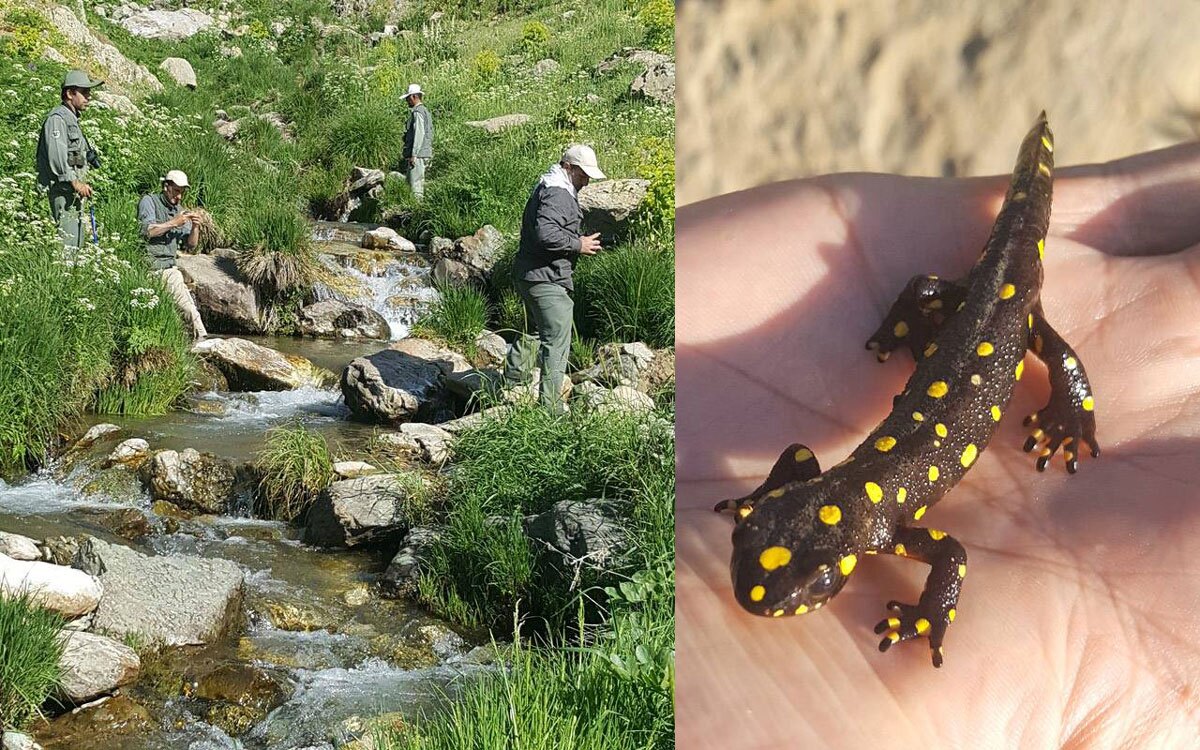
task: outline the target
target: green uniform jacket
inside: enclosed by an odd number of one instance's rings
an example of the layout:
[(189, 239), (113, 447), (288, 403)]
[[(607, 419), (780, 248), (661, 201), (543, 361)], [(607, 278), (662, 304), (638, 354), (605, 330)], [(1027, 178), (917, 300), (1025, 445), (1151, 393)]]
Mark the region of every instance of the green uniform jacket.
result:
[(44, 123), (39, 137), (36, 155), (39, 184), (45, 187), (52, 187), (59, 183), (85, 179), (87, 169), (86, 154), (89, 144), (81, 128), (77, 115), (63, 103), (51, 110)]
[(152, 195), (145, 195), (140, 200), (137, 213), (142, 234), (147, 243), (147, 248), (153, 267), (157, 270), (169, 269), (176, 265), (176, 258), (181, 245), (185, 245), (192, 230), (192, 223), (189, 221), (156, 237), (149, 237), (147, 233), (150, 224), (162, 224), (178, 215), (182, 209), (179, 205), (172, 205), (167, 202), (163, 193)]

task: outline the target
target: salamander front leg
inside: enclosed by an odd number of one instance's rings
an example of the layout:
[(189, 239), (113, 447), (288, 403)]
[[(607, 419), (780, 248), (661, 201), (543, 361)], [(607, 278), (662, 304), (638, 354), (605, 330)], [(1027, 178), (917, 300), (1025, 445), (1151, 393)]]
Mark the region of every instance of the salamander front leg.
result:
[(752, 492), (745, 496), (722, 501), (714, 507), (715, 512), (735, 511), (739, 521), (749, 514), (755, 503), (776, 490), (782, 495), (782, 487), (790, 482), (802, 482), (820, 475), (819, 463), (811, 450), (802, 444), (794, 443), (785, 449), (762, 484)]
[(1024, 420), (1024, 425), (1033, 428), (1024, 445), (1026, 453), (1039, 447), (1036, 469), (1043, 471), (1055, 453), (1062, 447), (1067, 471), (1072, 474), (1077, 471), (1077, 457), (1082, 442), (1086, 442), (1093, 457), (1099, 457), (1100, 447), (1095, 438), (1094, 394), (1083, 365), (1075, 352), (1047, 322), (1039, 303), (1033, 311), (1029, 347), (1048, 367), (1051, 386), (1051, 396), (1047, 406)]
[(966, 573), (966, 553), (961, 544), (941, 530), (913, 527), (901, 527), (894, 536), (892, 554), (928, 563), (932, 568), (918, 603), (914, 605), (891, 601), (885, 606), (895, 614), (879, 622), (875, 627), (875, 633), (885, 635), (879, 644), (880, 651), (885, 652), (896, 643), (921, 637), (928, 637), (934, 667), (940, 667), (943, 660), (943, 640), (948, 626), (956, 618), (956, 605)]
[(875, 351), (877, 359), (881, 362), (886, 361), (892, 351), (903, 345), (907, 345), (916, 361), (932, 355), (937, 349), (933, 341), (944, 322), (956, 312), (959, 305), (965, 298), (965, 288), (954, 282), (941, 279), (933, 275), (919, 275), (911, 279), (892, 306), (880, 326), (866, 343), (866, 349)]

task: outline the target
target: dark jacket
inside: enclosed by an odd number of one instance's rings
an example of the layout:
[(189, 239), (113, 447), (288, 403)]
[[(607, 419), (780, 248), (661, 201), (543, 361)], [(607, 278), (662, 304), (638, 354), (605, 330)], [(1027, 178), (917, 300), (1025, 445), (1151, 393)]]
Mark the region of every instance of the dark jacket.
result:
[[(433, 123), (429, 110), (422, 104), (417, 104), (410, 111), (404, 138), (404, 148), (402, 156), (406, 159), (412, 157), (428, 159), (432, 158)], [(421, 142), (415, 142), (419, 132)]]
[(77, 114), (64, 104), (60, 104), (48, 114), (40, 131), (36, 154), (36, 160), (39, 184), (47, 188), (57, 183), (84, 179), (87, 171), (86, 154), (89, 144), (81, 129)]
[(158, 237), (148, 237), (147, 230), (151, 224), (161, 224), (175, 217), (182, 209), (180, 205), (170, 205), (161, 193), (153, 195), (146, 195), (141, 198), (138, 207), (138, 218), (142, 234), (146, 241), (152, 265), (157, 270), (169, 269), (176, 265), (176, 257), (181, 246), (185, 246), (192, 229), (192, 222), (185, 222), (181, 227), (173, 228)]
[(582, 211), (575, 195), (563, 187), (547, 187), (540, 179), (528, 199), (523, 214), (519, 248), (514, 264), (514, 279), (530, 282), (550, 282), (558, 284), (569, 290), (573, 290), (572, 273), (581, 248), (580, 230), (582, 219)]

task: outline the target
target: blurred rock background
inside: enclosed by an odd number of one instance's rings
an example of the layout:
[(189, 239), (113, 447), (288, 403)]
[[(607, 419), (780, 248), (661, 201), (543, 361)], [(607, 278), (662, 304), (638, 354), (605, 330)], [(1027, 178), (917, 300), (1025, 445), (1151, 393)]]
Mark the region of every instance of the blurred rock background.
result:
[(1103, 0), (973, 0), (679, 0), (676, 51), (681, 71), (677, 99), (677, 197), (681, 204), (777, 180), (841, 171), (880, 171), (916, 175), (982, 175), (1008, 172), (1019, 140), (1043, 107), (1056, 134), (1056, 163), (1062, 165), (1104, 160), (1197, 138), (1200, 133), (1200, 2), (1177, 0), (1143, 4)]

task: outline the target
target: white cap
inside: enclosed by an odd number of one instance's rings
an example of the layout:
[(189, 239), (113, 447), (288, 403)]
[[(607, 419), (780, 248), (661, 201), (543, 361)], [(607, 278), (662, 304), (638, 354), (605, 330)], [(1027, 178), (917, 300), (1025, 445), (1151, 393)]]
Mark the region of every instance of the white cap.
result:
[(188, 177), (182, 170), (169, 170), (163, 178), (163, 182), (170, 182), (180, 187), (189, 187)]
[(403, 98), (407, 99), (409, 96), (416, 95), (424, 95), (419, 84), (413, 83), (409, 85), (407, 91)]
[(607, 176), (600, 170), (594, 150), (589, 146), (581, 144), (575, 144), (568, 147), (561, 158), (561, 163), (578, 165), (592, 179), (603, 179)]

